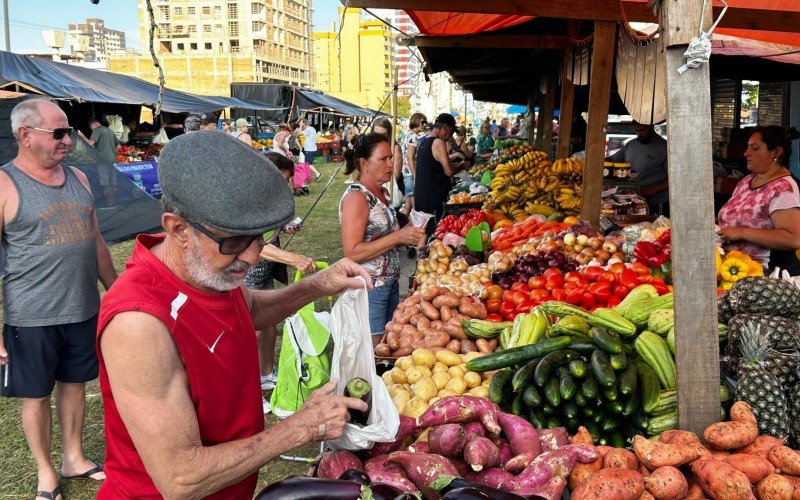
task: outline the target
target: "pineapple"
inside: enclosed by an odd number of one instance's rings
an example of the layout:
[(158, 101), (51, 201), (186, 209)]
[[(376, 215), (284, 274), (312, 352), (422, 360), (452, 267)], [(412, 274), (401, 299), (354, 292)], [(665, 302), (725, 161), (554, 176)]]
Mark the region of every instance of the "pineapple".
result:
[(789, 423), (790, 435), (793, 442), (792, 447), (796, 449), (800, 448), (800, 384), (795, 384), (789, 391)]
[(718, 297), (718, 322), (727, 324), (734, 315), (729, 299), (729, 292), (727, 291)]
[(779, 438), (788, 438), (789, 420), (787, 409), (787, 395), (778, 378), (767, 370), (763, 362), (764, 358), (769, 354), (771, 349), (767, 343), (759, 341), (761, 327), (750, 323), (745, 326), (741, 344), (743, 356), (738, 368), (738, 382), (736, 398), (749, 404), (757, 418), (760, 432), (769, 435)]
[(798, 318), (800, 314), (800, 290), (793, 283), (776, 278), (760, 277), (749, 277), (738, 280), (727, 295), (732, 309), (737, 314), (747, 313), (752, 314), (762, 314), (782, 316), (789, 318)]
[(729, 341), (737, 346), (742, 336), (742, 334), (745, 324), (751, 322), (757, 326), (761, 326), (761, 333), (772, 349), (791, 352), (796, 351), (800, 348), (800, 322), (785, 317), (754, 314), (741, 314), (735, 316), (728, 322), (729, 334)]

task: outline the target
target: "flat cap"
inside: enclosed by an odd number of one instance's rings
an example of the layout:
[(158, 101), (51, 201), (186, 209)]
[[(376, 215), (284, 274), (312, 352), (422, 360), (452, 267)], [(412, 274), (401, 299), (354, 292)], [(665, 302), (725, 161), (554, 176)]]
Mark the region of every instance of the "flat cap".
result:
[(172, 206), (178, 211), (196, 220), (225, 232), (237, 235), (256, 235), (284, 226), (294, 217), (294, 199), (288, 184), (278, 169), (262, 154), (238, 139), (222, 132), (202, 130), (173, 138), (161, 151), (158, 168), (158, 175), (163, 194), (163, 202)]

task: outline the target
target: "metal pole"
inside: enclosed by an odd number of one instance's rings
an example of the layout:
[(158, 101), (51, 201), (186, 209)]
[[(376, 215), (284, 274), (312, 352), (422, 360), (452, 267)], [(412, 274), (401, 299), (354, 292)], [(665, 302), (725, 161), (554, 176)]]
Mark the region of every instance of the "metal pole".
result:
[(10, 52), (10, 32), (9, 23), (8, 4), (8, 0), (3, 0), (3, 6), (4, 28), (5, 46), (5, 50)]
[[(391, 102), (392, 114), (392, 131), (390, 139), (390, 150), (394, 155), (394, 150), (397, 134), (398, 110), (398, 92), (399, 70), (396, 66), (394, 74), (394, 80), (392, 90), (392, 98)], [(394, 184), (397, 182), (394, 170), (394, 158), (393, 160), (392, 178), (390, 185), (390, 197), (393, 197), (394, 193)], [(396, 200), (392, 200), (393, 203)]]

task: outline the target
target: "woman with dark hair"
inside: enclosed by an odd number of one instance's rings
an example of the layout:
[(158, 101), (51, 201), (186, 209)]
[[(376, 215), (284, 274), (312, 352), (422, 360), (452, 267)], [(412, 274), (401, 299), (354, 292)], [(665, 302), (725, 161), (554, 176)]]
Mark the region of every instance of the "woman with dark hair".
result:
[(738, 183), (730, 200), (723, 206), (718, 215), (718, 233), (725, 242), (724, 246), (726, 251), (737, 249), (746, 253), (765, 267), (786, 269), (793, 275), (800, 274), (800, 263), (795, 255), (796, 249), (800, 248), (800, 188), (786, 166), (791, 155), (791, 144), (788, 133), (783, 128), (776, 126), (752, 128), (745, 154), (748, 170), (753, 172)]
[(400, 229), (394, 209), (390, 206), (389, 195), (383, 185), (391, 180), (393, 173), (392, 155), (389, 140), (382, 134), (372, 133), (357, 137), (353, 142), (353, 148), (345, 151), (346, 175), (357, 171), (357, 181), (348, 186), (340, 201), (339, 210), (344, 256), (364, 266), (372, 277), (374, 288), (368, 292), (370, 327), (373, 338), (373, 346), (378, 344), (386, 323), (390, 320), (399, 302), (399, 277), (400, 269), (398, 245), (415, 245), (424, 235), (424, 229), (407, 225)]

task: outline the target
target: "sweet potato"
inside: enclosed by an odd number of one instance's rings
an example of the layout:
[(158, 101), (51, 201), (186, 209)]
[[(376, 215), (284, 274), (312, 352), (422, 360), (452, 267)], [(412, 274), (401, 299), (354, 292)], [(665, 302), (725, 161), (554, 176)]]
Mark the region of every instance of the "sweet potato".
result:
[(464, 425), (465, 433), (465, 439), (467, 442), (474, 438), (478, 436), (482, 437), (486, 437), (486, 433), (485, 429), (481, 423), (477, 421), (472, 421), (474, 422), (469, 422)]
[(707, 500), (708, 498), (699, 483), (695, 483), (690, 485), (685, 500)]
[(536, 487), (523, 485), (515, 494), (530, 498), (540, 498), (550, 500), (557, 500), (561, 498), (567, 483), (565, 479), (554, 475), (548, 482), (541, 486)]
[(633, 470), (639, 470), (639, 462), (636, 456), (628, 450), (623, 448), (616, 448), (606, 453), (603, 459), (603, 468), (613, 468)]
[(504, 467), (506, 463), (514, 457), (514, 454), (510, 445), (507, 440), (503, 439), (499, 440), (494, 441), (496, 445), (500, 451), (500, 468)]
[(800, 454), (787, 446), (775, 446), (769, 450), (767, 457), (770, 463), (776, 467), (782, 474), (800, 475)]
[(485, 427), (494, 434), (499, 434), (501, 429), (496, 416), (501, 412), (496, 405), (487, 399), (470, 396), (448, 396), (437, 401), (418, 417), (417, 422), (418, 427), (427, 427), (451, 423), (464, 423), (480, 419)]
[(754, 441), (754, 442), (738, 450), (737, 453), (741, 453), (754, 454), (766, 459), (770, 449), (776, 446), (781, 446), (785, 444), (783, 440), (769, 435), (759, 435)]
[(640, 495), (639, 500), (656, 500), (656, 497), (655, 497), (650, 493), (646, 490)]
[(361, 470), (363, 466), (360, 460), (352, 453), (348, 451), (331, 451), (322, 454), (317, 469), (317, 476), (322, 478), (335, 479), (339, 477), (343, 472), (353, 468)]
[(394, 440), (390, 442), (376, 442), (370, 450), (367, 450), (367, 457), (373, 457), (389, 453), (400, 450), (403, 446), (406, 440), (414, 434), (417, 430), (416, 421), (415, 419), (404, 415), (400, 415), (400, 423)]
[(501, 413), (498, 417), (498, 421), (503, 432), (508, 440), (512, 450), (515, 455), (526, 453), (534, 453), (534, 457), (540, 453), (541, 447), (537, 431), (530, 422), (518, 416), (505, 413)]
[(775, 472), (775, 467), (767, 460), (756, 455), (736, 453), (736, 454), (726, 456), (723, 461), (746, 475), (751, 484), (756, 484), (769, 475)]
[(385, 463), (388, 456), (388, 454), (382, 454), (369, 459), (363, 464), (363, 468), (364, 472), (370, 475), (374, 472), (381, 471), (388, 471), (403, 474), (403, 470), (399, 466)]
[(704, 447), (699, 438), (696, 434), (690, 431), (680, 430), (668, 430), (660, 434), (659, 439), (662, 442), (668, 444), (682, 444), (694, 446), (698, 449), (701, 459), (702, 457), (711, 458), (711, 451)]
[(450, 458), (459, 456), (463, 450), (466, 443), (464, 427), (456, 423), (444, 424), (433, 428), (429, 434), (430, 452)]
[(793, 492), (793, 487), (790, 481), (783, 476), (774, 473), (767, 476), (760, 481), (755, 488), (756, 494), (759, 500), (791, 500)]
[(692, 462), (701, 456), (697, 446), (682, 444), (667, 444), (645, 438), (642, 436), (638, 435), (634, 437), (634, 450), (638, 459), (647, 467), (651, 470), (667, 465), (675, 467)]
[(782, 476), (789, 481), (793, 488), (793, 492), (792, 495), (791, 500), (800, 500), (800, 477), (788, 475)]
[(614, 448), (606, 447), (593, 447), (593, 439), (591, 435), (582, 425), (571, 439), (572, 444), (578, 444), (594, 448), (598, 455), (597, 459), (589, 463), (576, 463), (569, 475), (568, 484), (571, 490), (575, 489), (593, 474), (599, 471), (603, 468), (604, 455)]
[(409, 493), (419, 493), (420, 491), (418, 487), (408, 478), (401, 472), (390, 472), (386, 470), (381, 470), (367, 473), (373, 483), (384, 483)]
[(386, 463), (399, 465), (404, 471), (406, 475), (423, 494), (427, 498), (437, 498), (438, 494), (429, 486), (440, 474), (446, 474), (458, 476), (458, 472), (454, 465), (445, 458), (437, 455), (430, 454), (414, 453), (403, 451), (398, 451), (389, 455)]
[(450, 458), (448, 459), (458, 472), (460, 477), (465, 477), (472, 470), (469, 466), (464, 460), (457, 458)]
[(409, 355), (413, 352), (414, 348), (409, 345), (404, 346), (400, 347), (396, 350), (392, 350), (392, 356), (396, 357), (400, 357)]
[(467, 473), (466, 478), (477, 483), (491, 487), (500, 489), (500, 488), (503, 483), (515, 480), (515, 477), (511, 474), (503, 470), (496, 468), (488, 468), (478, 472), (471, 471)]
[(644, 477), (644, 485), (646, 490), (654, 497), (659, 500), (680, 500), (684, 498), (688, 491), (688, 483), (685, 477), (677, 468), (670, 466), (656, 468), (649, 476)]
[(399, 347), (399, 336), (397, 332), (393, 331), (388, 331), (386, 334), (386, 342), (391, 350), (397, 350)]
[(618, 469), (603, 469), (595, 474), (572, 492), (571, 499), (576, 500), (637, 500), (644, 491), (644, 485), (643, 476), (637, 471)]
[(573, 444), (569, 444), (559, 448), (566, 451), (575, 452), (577, 463), (591, 463), (600, 458), (599, 452), (597, 451), (596, 447)]
[(737, 401), (732, 407), (730, 412), (731, 416), (731, 422), (718, 422), (706, 428), (703, 435), (705, 440), (712, 448), (720, 450), (731, 450), (740, 448), (753, 443), (758, 435), (758, 427), (755, 417), (747, 404), (741, 401)]
[(594, 440), (590, 433), (584, 426), (580, 426), (575, 434), (570, 439), (571, 444), (578, 444), (588, 446), (594, 446)]
[(555, 450), (562, 446), (569, 444), (569, 437), (566, 428), (562, 427), (557, 427), (549, 429), (544, 429), (537, 431), (539, 438), (541, 450), (542, 452)]
[(430, 443), (426, 441), (418, 441), (409, 446), (407, 450), (413, 453), (421, 453), (428, 454), (432, 453)]
[(524, 481), (532, 475), (537, 470), (538, 464), (545, 463), (552, 471), (553, 476), (557, 476), (567, 478), (577, 461), (577, 451), (564, 448), (542, 453), (518, 475), (518, 479)]
[(537, 455), (529, 452), (516, 455), (507, 460), (502, 466), (505, 470), (511, 473), (517, 473), (523, 470), (535, 459)]
[(732, 406), (730, 410), (730, 421), (736, 421), (756, 423), (758, 422), (750, 406), (746, 403), (742, 401), (736, 401)]
[(383, 343), (382, 343), (380, 344), (379, 344), (375, 347), (374, 352), (375, 356), (382, 357), (387, 357), (391, 355), (391, 350), (387, 344)]
[(500, 462), (500, 450), (493, 442), (486, 438), (481, 437), (477, 437), (468, 442), (464, 447), (464, 460), (476, 471), (480, 471), (486, 468), (491, 468), (499, 466)]
[(554, 476), (553, 469), (544, 461), (540, 461), (529, 465), (522, 474), (516, 476), (510, 475), (511, 479), (505, 480), (499, 485), (500, 489), (520, 494), (519, 491), (544, 487)]
[(690, 466), (704, 492), (713, 500), (734, 500), (738, 499), (747, 500), (754, 499), (750, 483), (746, 475), (724, 462), (713, 459), (695, 460)]

